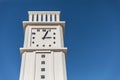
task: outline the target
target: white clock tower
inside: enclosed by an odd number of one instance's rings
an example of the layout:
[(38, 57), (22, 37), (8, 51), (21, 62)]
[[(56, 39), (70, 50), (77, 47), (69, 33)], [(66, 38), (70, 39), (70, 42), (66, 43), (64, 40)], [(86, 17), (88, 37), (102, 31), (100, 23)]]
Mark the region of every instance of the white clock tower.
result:
[(60, 21), (60, 12), (58, 11), (30, 11), (28, 12), (29, 16), (29, 21), (23, 21), (23, 25), (25, 34), (24, 41), (24, 47), (19, 49), (22, 57), (21, 65), (20, 78), (19, 80), (67, 80), (66, 73), (66, 62), (65, 58), (67, 50), (68, 49), (64, 47), (64, 37), (65, 21)]

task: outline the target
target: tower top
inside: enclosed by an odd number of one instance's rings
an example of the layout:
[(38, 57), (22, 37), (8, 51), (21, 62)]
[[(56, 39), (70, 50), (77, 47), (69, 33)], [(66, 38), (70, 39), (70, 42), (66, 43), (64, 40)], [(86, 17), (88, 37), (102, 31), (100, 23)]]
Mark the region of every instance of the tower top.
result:
[(60, 20), (60, 11), (30, 11), (28, 12), (29, 16), (29, 21), (32, 22), (59, 22)]
[(27, 26), (30, 25), (61, 25), (63, 28), (64, 30), (65, 25), (65, 21), (60, 21), (60, 11), (28, 11), (28, 21), (23, 21), (23, 26), (25, 30)]

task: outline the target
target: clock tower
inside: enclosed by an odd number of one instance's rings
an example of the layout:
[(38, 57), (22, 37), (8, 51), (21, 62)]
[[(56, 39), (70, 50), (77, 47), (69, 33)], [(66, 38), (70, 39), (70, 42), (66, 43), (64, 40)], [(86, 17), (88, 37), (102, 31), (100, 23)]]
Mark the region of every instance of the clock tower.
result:
[(24, 44), (23, 48), (20, 48), (20, 52), (22, 57), (21, 65), (20, 76), (19, 80), (67, 80), (66, 73), (66, 59), (67, 48), (64, 47), (64, 37), (65, 21), (60, 21), (60, 12), (58, 11), (30, 11), (28, 12), (29, 16), (29, 21), (23, 21), (24, 35)]

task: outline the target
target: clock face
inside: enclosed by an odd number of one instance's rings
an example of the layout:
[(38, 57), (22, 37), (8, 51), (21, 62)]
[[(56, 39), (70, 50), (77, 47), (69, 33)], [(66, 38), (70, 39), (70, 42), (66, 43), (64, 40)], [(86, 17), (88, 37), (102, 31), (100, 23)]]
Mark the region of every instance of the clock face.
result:
[(31, 31), (31, 41), (30, 46), (33, 47), (43, 47), (41, 48), (46, 47), (44, 48), (49, 47), (53, 47), (57, 46), (56, 39), (58, 38), (57, 33), (57, 29), (55, 28), (32, 28)]

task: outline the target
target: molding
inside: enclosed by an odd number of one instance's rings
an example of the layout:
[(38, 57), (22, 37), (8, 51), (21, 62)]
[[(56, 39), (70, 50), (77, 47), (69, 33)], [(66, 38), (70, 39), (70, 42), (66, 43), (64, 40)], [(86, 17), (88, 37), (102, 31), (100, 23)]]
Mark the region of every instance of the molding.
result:
[(62, 12), (58, 11), (28, 11), (28, 14), (36, 14), (43, 13), (41, 14), (50, 13), (48, 14), (52, 13), (59, 14)]
[(38, 48), (20, 48), (20, 50), (21, 56), (24, 52), (28, 52), (39, 51), (48, 51), (61, 52), (61, 51), (65, 53), (66, 55), (67, 51), (67, 48), (40, 48), (42, 49)]
[(47, 25), (53, 25), (51, 26), (56, 25), (61, 25), (64, 31), (65, 27), (65, 21), (55, 22), (33, 22), (27, 21), (23, 21), (23, 27), (25, 32), (26, 27), (29, 25), (38, 25), (39, 26), (44, 25), (42, 26)]

